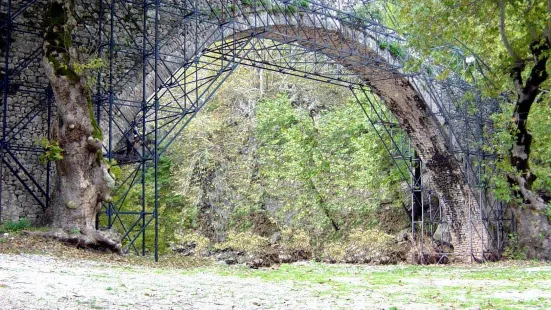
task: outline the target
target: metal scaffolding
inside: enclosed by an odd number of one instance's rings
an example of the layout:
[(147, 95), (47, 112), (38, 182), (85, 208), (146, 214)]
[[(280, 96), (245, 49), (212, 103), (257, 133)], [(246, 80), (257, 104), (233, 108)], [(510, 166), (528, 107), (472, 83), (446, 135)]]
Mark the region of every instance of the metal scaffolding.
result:
[[(404, 40), (382, 22), (381, 14), (387, 14), (386, 20), (394, 20), (388, 11), (377, 12), (377, 16), (358, 12), (362, 3), (341, 8), (339, 1), (285, 0), (99, 0), (92, 4), (76, 1), (78, 22), (82, 26), (73, 41), (89, 47), (88, 53), (104, 60), (104, 66), (97, 71), (93, 95), (93, 111), (107, 138), (104, 142), (104, 156), (115, 166), (126, 166), (124, 178), (118, 179), (112, 202), (104, 204), (97, 218), (97, 229), (117, 228), (122, 233), (125, 250), (141, 255), (151, 252), (158, 258), (159, 205), (158, 160), (239, 65), (255, 67), (349, 88), (396, 165), (411, 194), (411, 214), (413, 239), (423, 247), (427, 238), (441, 248), (441, 257), (443, 261), (450, 253), (435, 234), (436, 227), (446, 224), (442, 216), (441, 202), (435, 200), (427, 179), (423, 178), (423, 167), (406, 134), (384, 104), (349, 67), (357, 65), (378, 67), (385, 79), (400, 77), (408, 79), (420, 93), (430, 97), (442, 134), (449, 138), (449, 147), (464, 164), (462, 171), (472, 190), (472, 197), (481, 207), (483, 214), (472, 216), (473, 221), (483, 221), (492, 238), (488, 248), (503, 249), (505, 234), (512, 222), (509, 211), (492, 199), (485, 178), (494, 169), (493, 154), (482, 147), (491, 128), (490, 115), (498, 110), (498, 102), (482, 98), (455, 63), (455, 74), (441, 82), (435, 76), (448, 67), (426, 65), (418, 72), (409, 73), (401, 66), (413, 55), (405, 47)], [(2, 103), (1, 176), (11, 173), (19, 180), (25, 189), (43, 208), (47, 208), (50, 196), (52, 163), (45, 164), (45, 178), (38, 181), (19, 159), (19, 151), (40, 153), (44, 150), (31, 143), (13, 143), (11, 137), (25, 130), (37, 115), (44, 115), (48, 133), (55, 105), (48, 85), (20, 79), (22, 70), (41, 65), (43, 30), (18, 20), (28, 11), (45, 5), (43, 0), (2, 0), (0, 30), (3, 61), (0, 90)], [(26, 114), (18, 113), (16, 122), (9, 121), (14, 113), (9, 99), (27, 93), (33, 96), (34, 107)], [(36, 36), (37, 47), (14, 57), (12, 44), (20, 33)], [(341, 42), (340, 49), (328, 44), (333, 38), (329, 34), (346, 32), (362, 46), (351, 47)], [(452, 58), (464, 63), (464, 57), (450, 50)], [(179, 42), (178, 52), (173, 51), (170, 38)], [(377, 49), (377, 55), (356, 51)], [(306, 25), (314, 30), (307, 33)], [(471, 110), (474, 102), (479, 108)], [(371, 1), (363, 1), (364, 8)], [(465, 93), (472, 94), (467, 101)]]
[[(49, 205), (50, 198), (52, 163), (46, 163), (41, 169), (42, 177), (32, 170), (39, 156), (44, 150), (30, 139), (21, 139), (22, 136), (33, 136), (34, 125), (37, 121), (45, 124), (43, 130), (49, 135), (53, 109), (53, 94), (48, 85), (39, 79), (28, 79), (23, 77), (31, 68), (39, 66), (42, 59), (42, 50), (43, 30), (34, 24), (22, 21), (28, 13), (27, 9), (37, 1), (16, 1), (10, 0), (0, 2), (0, 56), (2, 60), (0, 67), (0, 90), (2, 129), (2, 134), (0, 142), (0, 176), (2, 181), (0, 185), (0, 221), (4, 210), (2, 204), (6, 184), (4, 176), (9, 175), (12, 179), (17, 180), (18, 189), (25, 191), (32, 200), (26, 203), (38, 205), (44, 211)], [(24, 37), (29, 41), (25, 49), (21, 49), (17, 45), (16, 38)], [(34, 165), (29, 163), (29, 159), (34, 159)]]

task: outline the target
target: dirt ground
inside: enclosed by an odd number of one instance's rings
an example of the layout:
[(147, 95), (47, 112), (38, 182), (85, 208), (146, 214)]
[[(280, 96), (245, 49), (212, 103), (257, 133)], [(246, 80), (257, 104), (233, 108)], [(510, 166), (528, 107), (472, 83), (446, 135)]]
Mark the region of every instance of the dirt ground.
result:
[(0, 309), (551, 309), (551, 265), (537, 262), (503, 262), (495, 264), (440, 266), (426, 266), (396, 265), (392, 266), (334, 265), (312, 262), (285, 264), (263, 269), (251, 269), (245, 266), (229, 266), (211, 261), (174, 257), (155, 263), (150, 260), (86, 252), (47, 242), (27, 240), (22, 245), (16, 240), (9, 246), (0, 243)]

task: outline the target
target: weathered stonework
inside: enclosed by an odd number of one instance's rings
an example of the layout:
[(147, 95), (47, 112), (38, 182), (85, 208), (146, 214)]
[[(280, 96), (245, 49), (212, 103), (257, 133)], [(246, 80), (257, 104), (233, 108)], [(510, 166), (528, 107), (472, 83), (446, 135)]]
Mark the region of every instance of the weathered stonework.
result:
[[(45, 201), (43, 194), (39, 192), (38, 187), (29, 181), (29, 176), (24, 173), (23, 168), (45, 189), (47, 172), (46, 165), (39, 163), (39, 149), (35, 142), (48, 135), (48, 97), (46, 91), (48, 82), (40, 62), (41, 58), (33, 56), (35, 52), (41, 50), (41, 35), (37, 30), (41, 23), (41, 16), (35, 14), (36, 10), (23, 10), (13, 21), (12, 27), (18, 30), (11, 32), (8, 63), (10, 83), (7, 98), (7, 111), (6, 116), (7, 130), (5, 139), (12, 155), (5, 153), (4, 158), (16, 171), (15, 175), (4, 165), (2, 179), (2, 221), (18, 219), (24, 217), (35, 223), (41, 215), (43, 209), (36, 199), (32, 197), (16, 176), (17, 175), (31, 187), (39, 200)], [(4, 58), (7, 52), (3, 41), (0, 50), (2, 61), (1, 77), (4, 78), (5, 72)], [(12, 14), (22, 8), (26, 1), (12, 1), (11, 6)], [(17, 166), (13, 157), (21, 162), (21, 168)], [(6, 13), (7, 7), (3, 6), (2, 13)], [(7, 37), (7, 31), (2, 34)], [(2, 105), (1, 113), (4, 118)]]
[[(76, 10), (79, 18), (74, 40), (83, 51), (104, 59), (114, 59), (112, 76), (107, 69), (101, 71), (100, 78), (103, 85), (109, 85), (108, 80), (113, 79), (112, 95), (114, 100), (128, 100), (126, 105), (117, 105), (112, 117), (121, 127), (111, 126), (112, 145), (116, 144), (132, 126), (132, 121), (142, 108), (142, 97), (149, 98), (154, 92), (155, 83), (151, 57), (151, 39), (157, 31), (160, 42), (159, 56), (163, 63), (156, 75), (161, 80), (166, 80), (170, 75), (214, 43), (228, 37), (247, 37), (263, 31), (263, 38), (284, 42), (289, 36), (303, 40), (299, 44), (306, 48), (317, 48), (328, 57), (336, 57), (345, 50), (351, 50), (355, 56), (336, 60), (366, 82), (396, 116), (409, 135), (434, 178), (437, 192), (442, 196), (447, 219), (453, 232), (452, 237), (457, 253), (470, 253), (473, 248), (478, 258), (485, 249), (483, 240), (487, 239), (480, 217), (480, 210), (469, 187), (463, 179), (458, 158), (454, 157), (449, 148), (453, 135), (441, 127), (445, 119), (439, 118), (439, 103), (422, 87), (429, 82), (415, 78), (407, 78), (385, 71), (399, 62), (388, 51), (379, 47), (378, 41), (384, 39), (375, 29), (353, 29), (342, 23), (335, 17), (321, 16), (317, 13), (306, 13), (290, 18), (284, 14), (263, 12), (232, 17), (230, 23), (221, 26), (214, 17), (210, 19), (198, 13), (211, 11), (205, 0), (187, 18), (182, 19), (182, 13), (175, 14), (179, 4), (185, 8), (186, 1), (174, 1), (173, 7), (164, 7), (159, 16), (160, 23), (156, 30), (152, 27), (152, 14), (146, 14), (147, 41), (139, 30), (144, 18), (138, 7), (116, 2), (114, 9), (117, 20), (113, 27), (114, 48), (110, 51), (108, 46), (111, 42), (110, 8), (104, 7), (100, 16), (99, 8), (84, 1), (76, 1)], [(45, 92), (48, 82), (40, 62), (42, 41), (39, 33), (33, 35), (22, 32), (12, 32), (12, 42), (10, 48), (9, 68), (17, 67), (26, 57), (34, 56), (24, 70), (11, 77), (10, 84), (23, 84), (20, 89), (8, 95), (7, 128), (17, 128), (16, 124), (26, 121), (36, 105), (46, 107), (47, 97), (23, 93), (23, 89)], [(39, 221), (43, 209), (4, 165), (2, 196), (2, 220), (16, 220), (24, 216), (34, 222)], [(23, 131), (14, 135), (14, 141), (25, 147), (16, 154), (28, 172), (45, 188), (47, 175), (46, 165), (39, 163), (38, 154), (25, 149), (38, 147), (32, 143), (48, 135), (47, 109), (43, 110)], [(17, 23), (40, 28), (42, 12), (47, 2), (42, 1), (25, 10), (26, 14), (17, 17)], [(107, 137), (109, 130), (108, 100), (110, 89), (100, 89), (99, 95), (102, 99), (100, 126)], [(146, 67), (143, 80), (142, 62), (145, 56), (151, 66)], [(21, 7), (25, 1), (14, 1), (14, 6)], [(110, 141), (105, 137), (103, 146), (108, 147)], [(377, 58), (378, 66), (368, 63)], [(39, 200), (45, 200), (43, 195), (37, 194)], [(146, 46), (142, 52), (136, 47)], [(478, 236), (472, 235), (474, 226)], [(55, 107), (49, 113), (54, 117)], [(29, 179), (22, 174), (22, 180)]]

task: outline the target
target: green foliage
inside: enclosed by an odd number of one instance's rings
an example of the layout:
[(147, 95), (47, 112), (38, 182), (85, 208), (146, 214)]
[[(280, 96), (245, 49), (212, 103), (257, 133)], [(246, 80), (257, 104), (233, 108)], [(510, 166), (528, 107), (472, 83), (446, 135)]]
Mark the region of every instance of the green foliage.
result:
[(492, 116), (492, 119), (495, 124), (495, 131), (493, 135), (488, 137), (489, 143), (483, 147), (484, 151), (491, 153), (495, 153), (499, 159), (496, 163), (496, 169), (495, 173), (484, 176), (488, 184), (490, 184), (493, 192), (496, 198), (501, 201), (508, 202), (512, 202), (515, 198), (512, 192), (507, 179), (508, 175), (513, 173), (513, 168), (510, 164), (510, 150), (514, 143), (514, 136), (510, 130), (510, 126), (512, 111), (512, 106), (507, 104), (503, 104), (501, 113), (497, 113)]
[[(427, 1), (401, 0), (397, 2), (390, 2), (390, 10), (395, 14), (400, 32), (407, 36), (408, 45), (414, 48), (419, 57), (419, 62), (432, 65), (445, 66), (446, 70), (437, 70), (436, 74), (438, 79), (445, 79), (453, 72), (462, 76), (472, 83), (476, 83), (485, 96), (499, 96), (511, 94), (509, 103), (502, 106), (502, 112), (494, 116), (497, 132), (492, 136), (486, 138), (492, 142), (483, 148), (489, 153), (495, 152), (498, 156), (497, 167), (497, 175), (485, 175), (485, 180), (499, 200), (509, 202), (517, 200), (513, 193), (516, 189), (510, 187), (506, 177), (518, 173), (511, 165), (510, 152), (514, 142), (514, 133), (510, 129), (516, 127), (512, 121), (513, 111), (513, 103), (517, 96), (511, 74), (511, 70), (516, 62), (521, 59), (527, 63), (521, 74), (524, 82), (528, 79), (533, 63), (531, 44), (547, 37), (549, 26), (549, 9), (545, 1), (443, 1), (431, 0)], [(533, 190), (546, 193), (551, 193), (551, 142), (549, 92), (543, 92), (532, 108), (528, 117), (528, 127), (533, 136), (530, 161), (530, 168), (538, 178), (533, 185)], [(475, 55), (481, 59), (490, 70), (484, 70), (484, 76), (480, 72), (477, 63), (467, 64), (466, 57)], [(551, 87), (551, 82), (547, 80), (541, 86), (542, 90)], [(471, 113), (480, 107), (472, 107)]]
[[(495, 133), (489, 138), (490, 144), (484, 146), (484, 150), (488, 152), (493, 152), (498, 155), (499, 159), (496, 164), (496, 169), (495, 173), (487, 176), (487, 180), (490, 185), (495, 195), (500, 201), (522, 203), (512, 194), (515, 188), (511, 188), (509, 183), (507, 177), (516, 173), (510, 163), (510, 150), (515, 142), (515, 132), (511, 132), (512, 112), (513, 105), (503, 103), (501, 112), (493, 115), (492, 119), (495, 124)], [(528, 121), (528, 127), (533, 136), (533, 140), (531, 150), (531, 168), (537, 177), (533, 185), (533, 190), (545, 193), (551, 193), (551, 125), (551, 108), (545, 101), (536, 103), (532, 108)]]
[(49, 140), (45, 137), (35, 141), (35, 144), (40, 146), (45, 150), (39, 157), (40, 163), (44, 164), (48, 162), (53, 162), (61, 160), (64, 158), (63, 154), (64, 150), (60, 146), (58, 141)]
[(118, 164), (116, 160), (114, 159), (109, 160), (105, 159), (104, 160), (104, 161), (108, 166), (109, 171), (113, 176), (115, 179), (119, 179), (123, 174), (124, 173), (122, 168)]
[[(380, 170), (392, 170), (384, 148), (374, 131), (369, 131), (367, 122), (358, 104), (352, 101), (341, 104), (339, 108), (321, 115), (314, 123), (310, 117), (308, 110), (293, 108), (288, 98), (280, 95), (273, 100), (268, 100), (258, 103), (256, 138), (264, 142), (258, 150), (261, 176), (266, 180), (265, 185), (274, 196), (288, 197), (288, 204), (283, 209), (285, 213), (292, 209), (302, 210), (297, 219), (312, 220), (327, 227), (332, 219), (343, 225), (357, 225), (368, 214), (377, 207), (381, 199), (390, 194), (390, 189), (399, 177), (394, 173), (385, 173)], [(292, 185), (301, 185), (308, 190), (296, 192), (281, 186), (282, 182)], [(381, 193), (378, 195), (367, 195), (371, 192)], [(313, 213), (322, 218), (313, 219)], [(353, 195), (351, 193), (365, 193), (365, 195)], [(342, 221), (341, 216), (348, 220)]]
[(296, 5), (292, 4), (289, 4), (284, 6), (283, 12), (288, 15), (292, 15), (296, 13), (297, 13), (298, 9)]
[(8, 232), (8, 233), (20, 231), (31, 227), (32, 226), (30, 222), (25, 218), (21, 218), (17, 221), (7, 221), (4, 223), (0, 225), (0, 233), (4, 233)]
[[(499, 91), (508, 88), (503, 86), (510, 83), (508, 73), (500, 70), (507, 70), (513, 62), (504, 45), (499, 31), (500, 5), (494, 1), (488, 1), (472, 2), (463, 0), (458, 2), (433, 0), (425, 1), (401, 0), (390, 6), (397, 17), (399, 26), (403, 32), (407, 33), (409, 41), (420, 53), (434, 55), (435, 48), (454, 42), (462, 42), (470, 49), (480, 55), (482, 59), (496, 69), (493, 82), (499, 82)], [(520, 58), (529, 58), (530, 53), (529, 46), (534, 37), (542, 35), (545, 30), (548, 15), (545, 1), (528, 2), (522, 1), (505, 1), (505, 32), (513, 48)], [(471, 53), (464, 50), (465, 54)]]
[(382, 50), (388, 50), (391, 55), (396, 58), (401, 58), (405, 56), (405, 54), (404, 50), (400, 47), (398, 43), (394, 42), (381, 42), (380, 41), (379, 46)]
[(90, 56), (86, 63), (82, 63), (74, 62), (71, 64), (74, 71), (78, 76), (86, 76), (86, 87), (90, 88), (94, 87), (97, 83), (97, 78), (94, 73), (105, 66), (105, 62), (100, 57), (94, 56)]
[(384, 17), (382, 9), (379, 5), (381, 4), (374, 1), (372, 2), (368, 2), (356, 5), (354, 8), (354, 15), (363, 19), (369, 20), (373, 20), (382, 21)]
[(88, 95), (87, 101), (89, 116), (93, 129), (92, 133), (92, 137), (99, 140), (103, 140), (103, 136), (101, 128), (98, 123), (97, 120), (94, 115), (93, 111), (93, 107), (91, 97)]
[(504, 258), (505, 258), (513, 260), (525, 260), (526, 258), (526, 249), (520, 246), (518, 239), (518, 236), (515, 234), (509, 234), (509, 239), (507, 245), (502, 254)]
[(305, 9), (310, 7), (310, 4), (308, 0), (294, 0), (293, 3), (296, 6), (300, 8), (304, 8)]
[[(256, 83), (259, 79), (257, 70), (241, 67), (222, 86), (212, 101), (186, 128), (186, 138), (177, 140), (162, 159), (170, 162), (170, 168), (160, 173), (159, 178), (166, 178), (168, 183), (159, 187), (166, 191), (160, 196), (163, 201), (172, 196), (178, 198), (171, 208), (163, 208), (161, 214), (161, 240), (174, 241), (174, 229), (195, 231), (215, 242), (228, 239), (227, 232), (233, 231), (232, 239), (237, 233), (250, 234), (264, 238), (272, 237), (277, 230), (281, 231), (280, 246), (290, 250), (316, 251), (328, 239), (332, 240), (368, 222), (378, 225), (374, 218), (384, 200), (387, 207), (390, 200), (400, 213), (403, 196), (401, 179), (378, 136), (355, 100), (349, 100), (349, 90), (265, 72), (262, 78), (266, 83), (262, 93)], [(140, 183), (131, 191), (122, 209), (139, 208)], [(291, 84), (295, 87), (291, 92), (280, 91)], [(338, 233), (334, 232), (333, 221), (341, 228)], [(152, 181), (146, 177), (147, 184)]]
[[(157, 179), (159, 191), (159, 241), (159, 248), (161, 252), (165, 252), (169, 250), (169, 243), (175, 240), (175, 233), (177, 229), (187, 229), (180, 224), (182, 196), (174, 192), (176, 181), (176, 177), (171, 173), (172, 165), (172, 161), (167, 157), (161, 157), (158, 162), (158, 172)], [(125, 166), (121, 171), (117, 171), (116, 163), (110, 167), (111, 172), (115, 174), (122, 174), (116, 181), (126, 180), (128, 176), (136, 175), (135, 181), (126, 193), (126, 189), (118, 190), (112, 200), (118, 203), (121, 199), (125, 199), (120, 207), (120, 211), (140, 211), (142, 207), (142, 186), (141, 181), (142, 171), (133, 167)], [(150, 167), (144, 172), (144, 181), (146, 194), (144, 202), (147, 210), (152, 210), (154, 206), (154, 170)], [(146, 245), (151, 249), (153, 242), (153, 225), (149, 225), (146, 231)], [(136, 218), (128, 216), (122, 216), (121, 220), (126, 227), (130, 227)], [(136, 233), (141, 227), (137, 226), (134, 229)], [(135, 242), (141, 242), (140, 238)]]
[(356, 5), (348, 12), (344, 13), (339, 13), (339, 18), (344, 21), (348, 23), (353, 27), (367, 27), (375, 23), (387, 24), (389, 21), (391, 25), (393, 20), (387, 20), (386, 15), (388, 15), (383, 13), (385, 9), (384, 6), (384, 2), (378, 1), (370, 1), (366, 2), (363, 2)]
[(551, 196), (551, 106), (547, 100), (542, 100), (535, 103), (531, 110), (528, 120), (528, 127), (533, 136), (533, 139), (531, 149), (531, 168), (537, 178), (533, 185), (533, 190), (544, 192)]

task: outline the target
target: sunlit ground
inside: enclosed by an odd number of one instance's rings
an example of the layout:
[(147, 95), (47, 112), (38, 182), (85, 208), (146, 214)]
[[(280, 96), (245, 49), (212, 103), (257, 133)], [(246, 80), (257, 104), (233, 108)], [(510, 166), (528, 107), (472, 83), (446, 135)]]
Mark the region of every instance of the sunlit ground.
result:
[(470, 265), (424, 266), (400, 265), (389, 266), (335, 265), (312, 262), (279, 265), (263, 269), (251, 269), (245, 266), (228, 266), (210, 260), (177, 256), (162, 256), (160, 263), (154, 263), (151, 258), (99, 254), (67, 247), (56, 242), (33, 238), (16, 238), (0, 243), (0, 309), (49, 309), (53, 308), (72, 309), (236, 309), (551, 309), (551, 265), (532, 261), (515, 261)]

